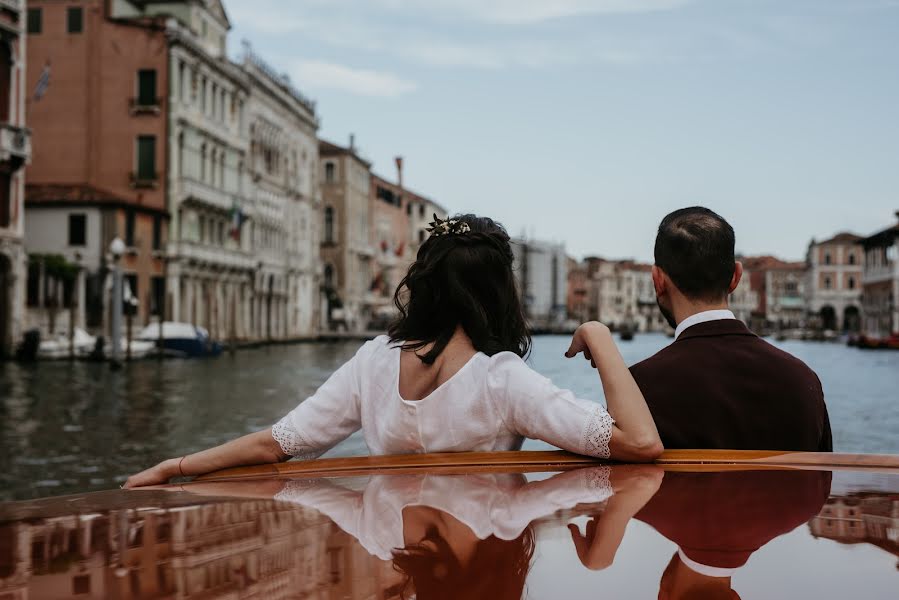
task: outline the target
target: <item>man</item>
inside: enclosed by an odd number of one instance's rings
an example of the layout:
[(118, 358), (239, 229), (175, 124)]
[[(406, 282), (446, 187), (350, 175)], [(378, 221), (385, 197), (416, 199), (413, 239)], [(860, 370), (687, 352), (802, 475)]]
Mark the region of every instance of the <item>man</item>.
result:
[(735, 236), (732, 227), (720, 216), (705, 207), (680, 208), (664, 218), (659, 227), (655, 245), (655, 263), (652, 273), (659, 308), (675, 332), (675, 342), (630, 369), (655, 419), (662, 442), (667, 449), (679, 448), (832, 451), (831, 428), (819, 378), (803, 362), (757, 337), (727, 309), (727, 296), (739, 285), (743, 267), (734, 257)]

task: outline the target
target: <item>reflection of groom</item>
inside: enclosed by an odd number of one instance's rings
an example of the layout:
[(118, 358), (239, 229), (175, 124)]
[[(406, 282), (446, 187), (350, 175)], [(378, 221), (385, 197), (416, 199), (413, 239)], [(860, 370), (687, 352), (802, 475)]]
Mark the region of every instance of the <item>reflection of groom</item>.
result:
[(827, 471), (806, 471), (766, 470), (762, 471), (736, 471), (712, 473), (689, 473), (667, 472), (660, 489), (635, 517), (650, 525), (678, 546), (660, 581), (659, 600), (730, 600), (740, 598), (731, 588), (731, 575), (745, 564), (753, 553), (778, 536), (788, 533), (817, 515), (830, 493), (831, 473)]
[(659, 307), (671, 326), (676, 328), (674, 342), (650, 358), (630, 368), (645, 398), (666, 448), (734, 449), (832, 451), (831, 429), (819, 378), (803, 362), (759, 338), (728, 310), (727, 299), (740, 282), (743, 271), (734, 254), (735, 238), (733, 229), (723, 218), (706, 208), (694, 207), (671, 212), (660, 224), (655, 244), (655, 263), (652, 274)]

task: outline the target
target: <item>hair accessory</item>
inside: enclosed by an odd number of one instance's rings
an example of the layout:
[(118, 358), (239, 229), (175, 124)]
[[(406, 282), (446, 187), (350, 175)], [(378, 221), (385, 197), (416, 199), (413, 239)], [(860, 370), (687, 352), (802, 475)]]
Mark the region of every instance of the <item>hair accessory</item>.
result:
[(432, 236), (438, 236), (451, 234), (456, 235), (462, 234), (470, 232), (470, 226), (466, 222), (456, 219), (450, 219), (442, 220), (436, 214), (432, 214), (434, 219), (426, 230)]

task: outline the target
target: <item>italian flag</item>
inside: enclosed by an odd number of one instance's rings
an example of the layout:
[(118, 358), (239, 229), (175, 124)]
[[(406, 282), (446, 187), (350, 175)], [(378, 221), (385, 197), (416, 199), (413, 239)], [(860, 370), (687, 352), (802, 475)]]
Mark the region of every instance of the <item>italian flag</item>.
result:
[(236, 241), (240, 241), (241, 229), (243, 223), (246, 219), (245, 215), (237, 204), (236, 202), (232, 205), (231, 214), (231, 221), (230, 236)]

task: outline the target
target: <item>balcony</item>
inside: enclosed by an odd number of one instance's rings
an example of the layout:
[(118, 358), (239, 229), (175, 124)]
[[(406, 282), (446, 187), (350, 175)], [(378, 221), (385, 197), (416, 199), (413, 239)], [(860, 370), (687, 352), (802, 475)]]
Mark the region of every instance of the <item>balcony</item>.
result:
[(0, 162), (8, 162), (17, 163), (13, 166), (17, 168), (29, 160), (31, 153), (31, 133), (29, 129), (22, 127), (18, 127), (8, 124), (2, 124), (0, 127)]
[(158, 115), (160, 114), (163, 101), (161, 97), (157, 97), (148, 99), (146, 98), (135, 97), (130, 99), (130, 115), (139, 115), (143, 114)]
[(23, 0), (0, 0), (0, 9), (5, 9), (14, 12), (20, 12), (23, 6)]
[(192, 200), (217, 209), (230, 212), (233, 205), (233, 200), (232, 196), (221, 190), (211, 185), (190, 177), (182, 177), (182, 200)]
[(137, 189), (156, 189), (159, 184), (159, 174), (155, 171), (151, 173), (130, 172), (130, 183), (132, 188)]
[(257, 263), (250, 254), (236, 249), (182, 241), (174, 245), (176, 259), (190, 261), (200, 264), (214, 266), (223, 266), (229, 268), (245, 270), (253, 270), (257, 269)]

